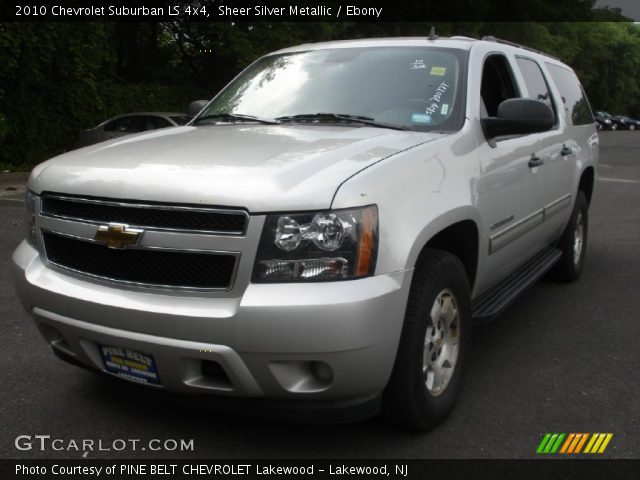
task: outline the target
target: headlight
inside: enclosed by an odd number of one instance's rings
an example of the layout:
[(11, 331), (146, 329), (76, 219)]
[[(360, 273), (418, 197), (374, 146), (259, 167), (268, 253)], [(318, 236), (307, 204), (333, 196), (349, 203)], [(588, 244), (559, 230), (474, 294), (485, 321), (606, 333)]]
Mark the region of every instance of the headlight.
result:
[(341, 280), (359, 278), (373, 274), (377, 255), (378, 231), (377, 207), (370, 206), (362, 208), (303, 214), (277, 215), (267, 215), (254, 268), (253, 282), (292, 282)]
[(25, 237), (28, 243), (35, 247), (36, 245), (35, 213), (35, 208), (36, 200), (37, 196), (31, 191), (27, 190), (25, 193), (25, 205), (26, 211), (25, 226), (26, 224), (25, 233)]

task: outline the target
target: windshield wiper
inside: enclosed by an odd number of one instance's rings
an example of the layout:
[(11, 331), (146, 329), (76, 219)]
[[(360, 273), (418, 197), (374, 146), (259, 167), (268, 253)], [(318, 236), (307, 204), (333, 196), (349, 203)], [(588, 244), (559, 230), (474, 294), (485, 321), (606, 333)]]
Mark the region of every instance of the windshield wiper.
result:
[(380, 128), (384, 128), (400, 130), (409, 130), (409, 128), (403, 125), (391, 124), (376, 121), (374, 118), (370, 117), (357, 115), (336, 113), (315, 113), (313, 114), (300, 114), (288, 116), (277, 117), (275, 120), (281, 122), (311, 122), (348, 123), (357, 123)]
[(197, 125), (200, 121), (205, 120), (215, 119), (222, 120), (228, 120), (234, 122), (254, 122), (273, 125), (280, 123), (274, 119), (262, 118), (250, 115), (239, 114), (231, 113), (218, 113), (216, 114), (210, 114), (199, 117), (192, 123)]

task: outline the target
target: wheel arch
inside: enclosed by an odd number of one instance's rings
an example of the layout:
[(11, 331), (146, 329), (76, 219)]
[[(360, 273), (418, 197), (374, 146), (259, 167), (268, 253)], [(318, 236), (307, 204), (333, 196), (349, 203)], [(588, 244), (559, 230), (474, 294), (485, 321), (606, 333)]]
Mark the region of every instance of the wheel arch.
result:
[(584, 193), (587, 200), (587, 204), (590, 205), (593, 193), (594, 186), (595, 180), (595, 170), (593, 166), (588, 166), (582, 173), (580, 179), (578, 187), (578, 191), (582, 191)]
[(478, 222), (472, 217), (467, 214), (466, 218), (458, 218), (454, 221), (446, 222), (437, 222), (437, 228), (431, 228), (427, 236), (421, 237), (421, 241), (416, 244), (412, 252), (411, 267), (416, 265), (423, 259), (427, 249), (437, 249), (445, 251), (454, 255), (461, 261), (465, 269), (471, 291), (473, 289), (477, 274), (480, 246), (480, 242)]

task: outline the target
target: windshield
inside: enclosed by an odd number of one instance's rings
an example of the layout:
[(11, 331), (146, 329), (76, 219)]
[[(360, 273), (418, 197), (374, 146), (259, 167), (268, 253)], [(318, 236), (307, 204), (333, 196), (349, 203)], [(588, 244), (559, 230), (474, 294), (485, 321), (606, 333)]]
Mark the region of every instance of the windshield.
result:
[[(263, 119), (274, 119), (282, 122), (357, 123), (357, 117), (369, 119), (370, 126), (379, 121), (379, 126), (392, 125), (418, 130), (458, 130), (464, 117), (462, 95), (464, 89), (461, 83), (466, 56), (464, 50), (427, 47), (369, 47), (326, 49), (266, 56), (254, 63), (220, 93), (207, 108), (202, 111), (195, 123), (200, 124), (220, 121), (220, 114), (232, 114)], [(343, 116), (318, 115), (319, 113)]]

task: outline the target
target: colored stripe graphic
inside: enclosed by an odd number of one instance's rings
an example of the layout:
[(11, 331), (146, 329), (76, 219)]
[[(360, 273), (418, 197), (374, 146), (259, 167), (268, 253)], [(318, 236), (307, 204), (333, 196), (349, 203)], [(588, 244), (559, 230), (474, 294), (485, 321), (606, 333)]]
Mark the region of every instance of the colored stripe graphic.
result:
[(603, 453), (608, 445), (613, 435), (612, 433), (594, 433), (586, 448), (584, 453), (596, 454), (597, 453)]
[(613, 433), (571, 433), (567, 434), (563, 433), (545, 433), (536, 451), (539, 454), (578, 454), (582, 453), (589, 454), (599, 454), (604, 453), (613, 436)]
[(570, 433), (561, 449), (559, 453), (563, 454), (567, 452), (568, 447), (570, 446), (574, 439), (576, 434), (574, 433)]
[(589, 435), (588, 433), (583, 433), (582, 435), (581, 433), (581, 438), (576, 446), (576, 447), (573, 453), (581, 453), (581, 451)]
[(548, 432), (543, 438), (537, 449), (536, 453), (538, 453), (539, 454), (544, 452), (544, 449), (551, 436), (550, 432), (549, 434)]
[(590, 453), (591, 450), (594, 444), (597, 439), (598, 435), (597, 434), (593, 434), (585, 450), (585, 453)]
[(547, 433), (543, 438), (537, 449), (537, 453), (552, 454), (556, 453), (566, 435), (565, 433)]
[(605, 450), (611, 440), (613, 436), (613, 434), (611, 433), (607, 433), (605, 439), (599, 449), (598, 453), (604, 453)]

